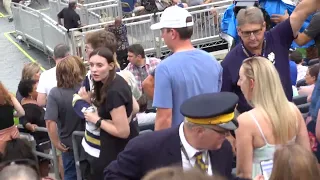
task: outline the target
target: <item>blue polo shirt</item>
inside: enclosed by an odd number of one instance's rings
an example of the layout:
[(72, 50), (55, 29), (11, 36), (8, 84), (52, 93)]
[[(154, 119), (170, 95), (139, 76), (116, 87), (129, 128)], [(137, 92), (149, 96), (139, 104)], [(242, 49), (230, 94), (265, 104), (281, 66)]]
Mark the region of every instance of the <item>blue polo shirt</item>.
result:
[[(275, 61), (275, 66), (278, 71), (284, 90), (288, 100), (292, 101), (292, 90), (290, 73), (289, 60), (289, 49), (293, 40), (294, 40), (291, 24), (289, 19), (279, 24), (269, 31), (265, 33), (265, 37), (266, 43), (264, 53), (263, 53), (267, 59), (270, 53), (273, 53), (275, 56), (274, 63)], [(227, 91), (236, 93), (239, 97), (239, 102), (237, 108), (240, 113), (251, 110), (252, 108), (247, 102), (243, 95), (239, 86), (237, 86), (237, 82), (239, 78), (239, 71), (243, 61), (248, 57), (243, 51), (241, 43), (239, 43), (230, 51), (222, 62), (223, 72), (223, 80), (222, 87), (221, 91)], [(255, 56), (253, 55), (247, 50), (250, 56)]]

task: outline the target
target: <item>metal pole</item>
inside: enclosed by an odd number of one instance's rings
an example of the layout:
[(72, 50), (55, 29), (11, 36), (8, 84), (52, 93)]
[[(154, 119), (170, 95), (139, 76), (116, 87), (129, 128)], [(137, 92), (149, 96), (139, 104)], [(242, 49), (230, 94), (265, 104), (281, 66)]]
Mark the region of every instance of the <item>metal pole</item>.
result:
[(73, 147), (74, 157), (76, 169), (77, 176), (77, 180), (82, 180), (82, 177), (80, 168), (79, 151), (78, 145), (76, 140), (76, 136), (81, 136), (83, 137), (85, 133), (82, 131), (74, 131), (72, 135), (72, 139)]
[[(54, 171), (56, 180), (61, 180), (59, 172), (58, 164), (58, 160), (55, 147), (54, 146), (51, 141), (51, 145), (52, 155), (47, 154), (37, 151), (36, 150), (36, 143), (34, 140), (32, 143), (32, 148), (35, 155), (49, 159), (53, 161)], [(41, 127), (36, 127), (35, 130), (35, 132), (44, 132), (48, 133), (48, 132), (47, 128)], [(24, 127), (20, 124), (16, 126), (20, 129), (24, 129)], [(29, 135), (31, 136), (30, 133)]]
[(121, 0), (119, 0), (117, 1), (118, 5), (118, 16), (122, 18), (123, 17), (122, 6)]

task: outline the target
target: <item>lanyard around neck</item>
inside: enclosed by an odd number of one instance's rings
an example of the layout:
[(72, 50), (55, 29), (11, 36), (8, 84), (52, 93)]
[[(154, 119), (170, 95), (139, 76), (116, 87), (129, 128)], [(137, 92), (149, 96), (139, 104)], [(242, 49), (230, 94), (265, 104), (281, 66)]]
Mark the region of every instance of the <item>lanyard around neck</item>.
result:
[[(244, 46), (242, 42), (241, 41), (241, 46), (244, 53), (249, 59), (249, 57), (258, 56), (256, 55), (250, 56), (250, 55)], [(266, 49), (266, 39), (264, 39), (263, 44), (262, 55), (260, 56), (265, 57)]]
[[(185, 148), (182, 143), (183, 142), (180, 142), (181, 150), (186, 159), (187, 159), (190, 166), (193, 167), (193, 164), (192, 166), (191, 161), (187, 153)], [(205, 158), (204, 163), (205, 165), (209, 165), (208, 158), (209, 160), (209, 154), (207, 151), (205, 154)]]

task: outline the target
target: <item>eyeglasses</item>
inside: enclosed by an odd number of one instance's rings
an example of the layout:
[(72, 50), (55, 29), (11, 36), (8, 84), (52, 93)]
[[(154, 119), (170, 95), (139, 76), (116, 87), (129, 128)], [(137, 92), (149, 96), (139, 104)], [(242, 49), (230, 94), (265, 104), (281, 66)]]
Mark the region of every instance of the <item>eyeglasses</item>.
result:
[(38, 166), (37, 162), (34, 161), (29, 159), (19, 159), (17, 160), (1, 162), (0, 165), (0, 171), (1, 171), (5, 168), (12, 165), (22, 165), (27, 166), (31, 168), (36, 172), (39, 177), (40, 177), (39, 167)]
[(241, 34), (245, 37), (250, 37), (251, 35), (255, 36), (259, 35), (262, 31), (263, 28), (261, 28), (256, 30), (250, 31), (241, 31)]

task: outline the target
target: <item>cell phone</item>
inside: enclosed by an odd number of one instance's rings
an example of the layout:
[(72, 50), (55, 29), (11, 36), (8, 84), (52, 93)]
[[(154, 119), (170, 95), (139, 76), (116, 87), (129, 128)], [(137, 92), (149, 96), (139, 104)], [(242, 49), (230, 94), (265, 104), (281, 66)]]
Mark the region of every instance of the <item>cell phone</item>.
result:
[(69, 149), (69, 147), (62, 143), (60, 143), (63, 147), (67, 149), (68, 147)]
[(272, 172), (273, 164), (273, 160), (264, 160), (266, 161), (261, 161), (260, 163), (262, 175), (263, 175), (265, 180), (269, 180)]

